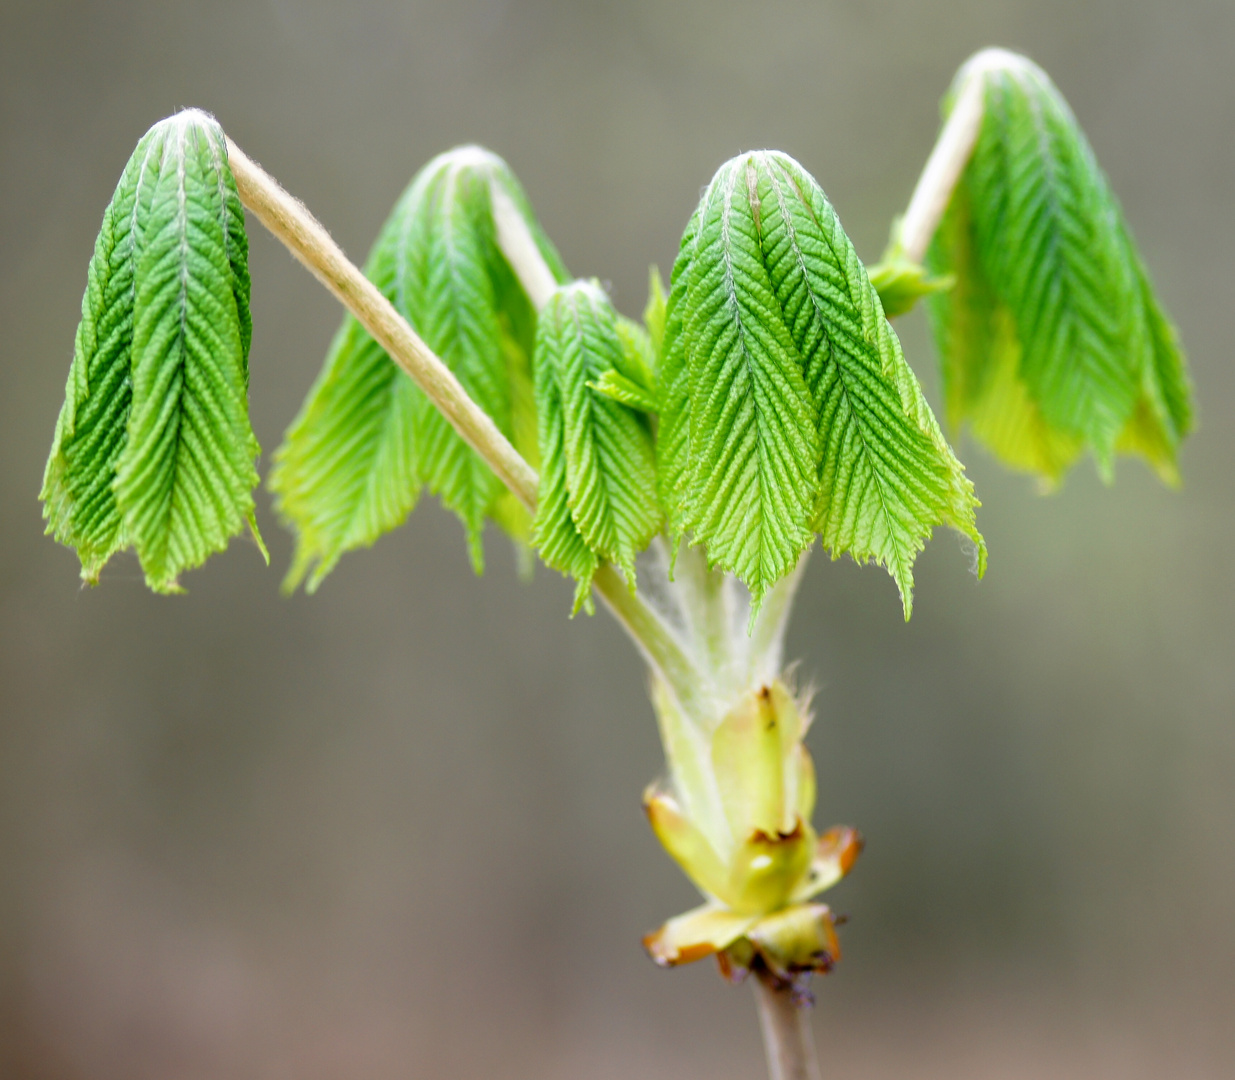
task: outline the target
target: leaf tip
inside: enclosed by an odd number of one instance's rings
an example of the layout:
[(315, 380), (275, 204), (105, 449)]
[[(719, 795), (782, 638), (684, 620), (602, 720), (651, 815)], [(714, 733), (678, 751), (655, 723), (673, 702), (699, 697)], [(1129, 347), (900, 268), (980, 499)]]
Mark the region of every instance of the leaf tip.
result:
[(268, 548), (261, 534), (256, 519), (255, 511), (250, 510), (246, 517), (251, 536), (255, 543), (266, 565), (269, 566), (270, 562), (270, 556)]

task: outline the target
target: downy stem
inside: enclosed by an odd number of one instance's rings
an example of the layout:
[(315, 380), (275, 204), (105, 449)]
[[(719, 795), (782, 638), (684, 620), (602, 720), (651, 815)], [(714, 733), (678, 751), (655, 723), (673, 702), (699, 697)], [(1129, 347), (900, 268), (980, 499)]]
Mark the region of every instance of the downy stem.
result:
[(921, 263), (976, 143), (983, 116), (985, 81), (980, 71), (975, 71), (965, 82), (923, 170), (900, 225), (899, 240), (902, 253), (910, 262)]
[[(387, 299), (348, 258), (312, 214), (228, 138), (228, 160), (242, 202), (363, 325), (391, 358), (415, 381), (465, 441), (472, 447), (531, 514), (536, 512), (539, 479), (532, 468), (468, 394), (448, 367), (437, 357)], [(662, 676), (687, 710), (698, 710), (701, 680), (695, 666), (668, 626), (624, 581), (611, 566), (603, 565), (594, 577), (594, 587), (638, 646), (648, 663)], [(532, 298), (543, 304), (544, 284), (540, 282)]]
[(770, 1080), (821, 1080), (810, 1022), (810, 1005), (801, 1001), (792, 989), (759, 974), (753, 981), (767, 1054)]

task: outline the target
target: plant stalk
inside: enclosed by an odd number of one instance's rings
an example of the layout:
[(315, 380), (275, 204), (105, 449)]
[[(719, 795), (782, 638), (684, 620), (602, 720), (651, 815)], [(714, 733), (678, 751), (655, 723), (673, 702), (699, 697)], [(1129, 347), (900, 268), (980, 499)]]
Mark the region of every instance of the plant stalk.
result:
[(899, 228), (899, 242), (902, 253), (910, 262), (921, 263), (976, 143), (983, 119), (985, 80), (979, 69), (964, 81), (954, 106), (943, 127), (916, 186)]
[[(424, 391), (455, 429), (531, 513), (536, 513), (539, 477), (448, 369), (369, 279), (348, 258), (312, 214), (228, 138), (228, 158), (241, 201), (361, 323), (390, 356)], [(669, 625), (626, 583), (611, 564), (601, 564), (592, 583), (648, 662), (672, 690), (686, 714), (702, 719), (710, 704), (707, 682)], [(807, 1015), (789, 992), (757, 979), (756, 988), (772, 1080), (820, 1080)], [(495, 197), (494, 208), (500, 245), (538, 310), (557, 287), (520, 215)], [(764, 648), (775, 647), (796, 582), (795, 574), (776, 613)]]
[[(695, 674), (695, 691), (705, 709), (710, 688), (732, 692), (728, 684), (734, 676), (731, 636), (734, 632), (730, 578), (711, 571), (700, 554), (689, 550), (679, 553), (678, 592), (686, 607), (683, 613), (711, 676), (712, 687), (701, 686)], [(760, 977), (754, 979), (770, 1080), (821, 1080), (807, 1009), (789, 989)], [(548, 301), (556, 284), (523, 218), (496, 185), (490, 187), (498, 244), (538, 310)], [(780, 649), (787, 619), (806, 558), (804, 554), (794, 572), (777, 584), (767, 599), (744, 650), (748, 657), (746, 678), (771, 678), (776, 673), (765, 670), (771, 665), (779, 666)], [(685, 712), (696, 717), (687, 701), (680, 702)]]
[(770, 1080), (821, 1080), (810, 1021), (810, 1004), (802, 1001), (792, 988), (761, 974), (753, 980), (767, 1056)]
[(501, 481), (530, 512), (535, 513), (539, 477), (499, 430), (489, 416), (475, 404), (451, 371), (432, 351), (358, 267), (351, 262), (314, 216), (228, 138), (228, 160), (242, 202), (370, 332), (397, 364), (413, 378), (461, 436), (484, 459)]
[[(361, 270), (352, 263), (308, 209), (228, 138), (228, 160), (242, 202), (282, 244), (354, 315), (399, 366), (415, 381), (460, 435), (472, 447), (531, 514), (536, 513), (539, 479), (535, 471), (470, 396), (451, 372)], [(650, 664), (662, 676), (687, 711), (699, 710), (702, 681), (694, 664), (669, 627), (625, 582), (612, 566), (602, 564), (592, 584)]]

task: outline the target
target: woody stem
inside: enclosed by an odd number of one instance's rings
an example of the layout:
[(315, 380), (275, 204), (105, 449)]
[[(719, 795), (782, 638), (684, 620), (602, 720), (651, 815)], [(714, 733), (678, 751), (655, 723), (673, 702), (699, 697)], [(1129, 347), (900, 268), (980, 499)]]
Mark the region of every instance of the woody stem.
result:
[(754, 981), (754, 986), (767, 1057), (770, 1080), (821, 1080), (810, 1021), (810, 1005), (801, 1001), (793, 988), (761, 972)]

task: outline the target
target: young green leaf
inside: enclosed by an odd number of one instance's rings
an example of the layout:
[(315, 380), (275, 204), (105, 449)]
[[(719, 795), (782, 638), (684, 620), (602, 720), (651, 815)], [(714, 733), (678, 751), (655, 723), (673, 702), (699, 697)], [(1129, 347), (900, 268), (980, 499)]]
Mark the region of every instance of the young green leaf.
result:
[(597, 380), (588, 384), (590, 388), (623, 405), (644, 413), (656, 413), (658, 406), (658, 400), (654, 390), (633, 380), (616, 369), (611, 368), (604, 371)]
[[(313, 591), (345, 550), (368, 545), (406, 518), (424, 484), (464, 521), (474, 567), (483, 568), (481, 535), (486, 517), (492, 517), (518, 540), (527, 539), (527, 515), (507, 494), (491, 471), (350, 314), (334, 341), (325, 366), (278, 453), (270, 482), (280, 513), (297, 531), (297, 554), (286, 585), (293, 587), (309, 572), (308, 588)], [(536, 315), (496, 244), (490, 193), (499, 186), (526, 220), (554, 275), (563, 280), (567, 272), (535, 222), (520, 185), (500, 158), (476, 147), (464, 147), (434, 158), (413, 180), (388, 219), (366, 265), (366, 273), (457, 376), (466, 390), (525, 455), (535, 459), (535, 423), (530, 360)]]
[(251, 493), (258, 480), (254, 462), (259, 450), (247, 413), (248, 353), (251, 337), (246, 237), (241, 206), (227, 162), (226, 140), (216, 121), (202, 112), (189, 109), (154, 126), (140, 142), (107, 209), (90, 267), (72, 367), (42, 491), (50, 533), (79, 550), (85, 580), (93, 582), (112, 553), (130, 545), (136, 550), (151, 589), (176, 592), (180, 573), (201, 564), (247, 524), (260, 545)]
[[(792, 158), (772, 151), (737, 157), (720, 169), (704, 196), (675, 268), (667, 318), (664, 385), (673, 386), (675, 349), (684, 350), (685, 398), (661, 403), (690, 413), (686, 440), (666, 447), (661, 491), (680, 500), (681, 522), (706, 549), (709, 558), (744, 579), (757, 605), (764, 591), (793, 567), (817, 531), (832, 554), (882, 562), (900, 586), (907, 617), (911, 609), (913, 560), (936, 524), (947, 524), (969, 535), (978, 546), (981, 570), (986, 552), (973, 520), (976, 502), (963, 470), (940, 433), (860, 261), (820, 187)], [(679, 468), (681, 480), (663, 476)]]
[[(558, 288), (541, 313), (535, 352), (536, 394), (540, 423), (541, 479), (540, 504), (534, 528), (535, 541), (547, 563), (576, 577), (579, 584), (576, 605), (585, 600), (597, 559), (605, 559), (621, 567), (633, 583), (635, 558), (660, 527), (661, 517), (656, 497), (654, 445), (646, 422), (630, 409), (597, 393), (590, 384), (603, 373), (623, 364), (623, 346), (615, 311), (597, 282), (577, 282)], [(583, 555), (572, 536), (577, 536), (592, 558)]]
[(1084, 449), (1080, 438), (1048, 425), (1020, 374), (1021, 349), (1013, 317), (1007, 306), (1000, 303), (975, 263), (976, 253), (969, 239), (970, 219), (969, 197), (958, 190), (933, 240), (931, 260), (954, 269), (954, 287), (931, 298), (928, 308), (942, 364), (946, 415), (955, 431), (967, 422), (976, 437), (1009, 466), (1037, 474), (1051, 484), (1068, 470)]
[(689, 428), (690, 450), (686, 498), (689, 529), (706, 547), (709, 558), (746, 581), (757, 605), (765, 588), (789, 572), (812, 539), (810, 524), (821, 452), (816, 402), (807, 384), (806, 361), (799, 351), (778, 300), (773, 274), (778, 265), (767, 258), (764, 241), (768, 175), (765, 155), (734, 159), (722, 167), (703, 196), (684, 313), (691, 412)]
[(645, 413), (655, 413), (658, 407), (655, 385), (655, 357), (653, 339), (647, 330), (619, 313), (616, 318), (616, 328), (621, 347), (616, 366), (603, 371), (596, 381), (589, 384), (593, 389), (622, 404)]
[(932, 271), (956, 276), (956, 290), (929, 298), (932, 322), (941, 357), (951, 422), (971, 424), (976, 435), (1005, 462), (1056, 483), (1085, 448), (1092, 453), (1103, 476), (1110, 478), (1115, 452), (1139, 452), (1166, 480), (1176, 479), (1176, 450), (1191, 426), (1190, 390), (1178, 338), (1156, 299), (1110, 186), (1067, 104), (1043, 71), (1024, 57), (990, 49), (961, 68), (949, 101), (972, 79), (983, 79), (984, 115), (975, 148), (927, 257)]
[(952, 279), (931, 276), (925, 267), (908, 259), (893, 246), (886, 251), (880, 262), (867, 268), (870, 281), (878, 295), (886, 317), (890, 319), (906, 314), (914, 308), (919, 300), (926, 296), (946, 290), (953, 284)]

